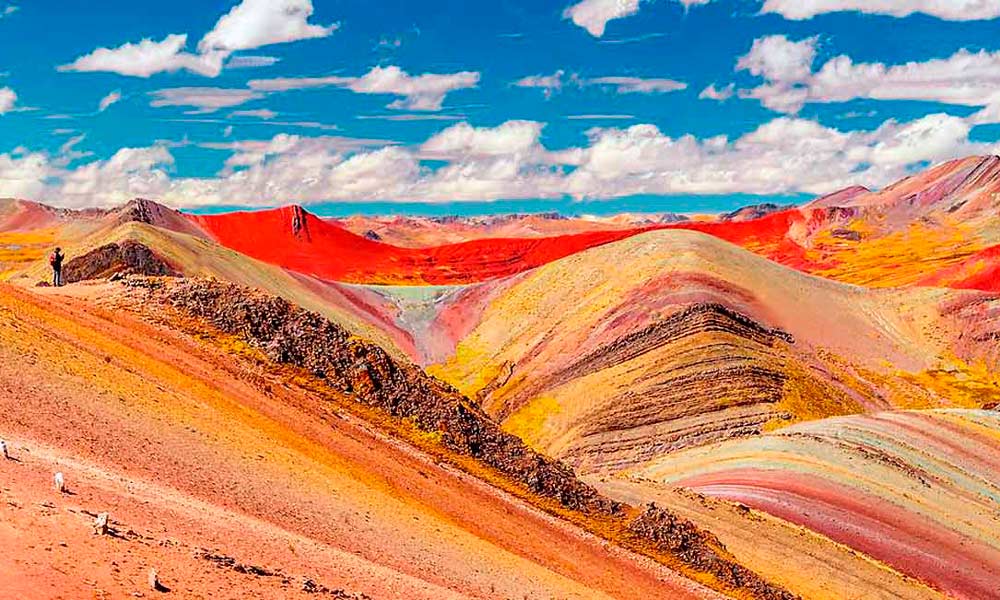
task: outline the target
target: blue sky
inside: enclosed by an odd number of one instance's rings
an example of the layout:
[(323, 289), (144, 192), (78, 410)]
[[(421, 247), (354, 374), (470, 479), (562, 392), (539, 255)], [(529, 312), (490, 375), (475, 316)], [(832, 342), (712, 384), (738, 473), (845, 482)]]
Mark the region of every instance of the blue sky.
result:
[(323, 206), (334, 212), (483, 212), (521, 210), (581, 212), (721, 210), (760, 200), (795, 201), (855, 183), (878, 187), (929, 164), (968, 154), (995, 152), (1000, 133), (1000, 0), (683, 0), (603, 0), (462, 2), (258, 0), (84, 3), (31, 0), (0, 4), (4, 76), (0, 81), (0, 196), (20, 196), (66, 206), (110, 205), (140, 194), (180, 207), (265, 206), (295, 202)]

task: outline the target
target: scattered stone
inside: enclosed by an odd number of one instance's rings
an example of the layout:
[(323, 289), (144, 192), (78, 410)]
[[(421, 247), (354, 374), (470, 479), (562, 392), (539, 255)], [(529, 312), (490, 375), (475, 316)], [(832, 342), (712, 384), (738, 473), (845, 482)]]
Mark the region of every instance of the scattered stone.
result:
[(844, 228), (837, 228), (830, 233), (834, 237), (851, 241), (860, 241), (862, 238), (862, 234), (857, 231)]
[(100, 513), (95, 520), (94, 525), (95, 534), (100, 535), (106, 535), (110, 532), (109, 521), (109, 514), (105, 512), (106, 513)]
[(309, 578), (303, 578), (302, 589), (303, 593), (330, 596), (337, 600), (372, 600), (369, 596), (363, 593), (353, 594), (347, 592), (341, 589), (332, 589), (316, 582)]

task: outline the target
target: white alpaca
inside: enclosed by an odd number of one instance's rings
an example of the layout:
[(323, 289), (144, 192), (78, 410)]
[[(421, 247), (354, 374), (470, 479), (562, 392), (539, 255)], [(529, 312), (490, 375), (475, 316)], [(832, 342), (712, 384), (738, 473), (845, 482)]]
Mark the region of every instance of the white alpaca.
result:
[(158, 575), (156, 570), (151, 568), (148, 573), (148, 584), (151, 589), (155, 591), (160, 591), (160, 585), (158, 579)]
[(62, 472), (56, 472), (54, 478), (54, 486), (57, 492), (61, 493), (65, 492), (65, 485), (64, 476)]
[(107, 535), (109, 528), (109, 513), (100, 513), (97, 517), (94, 523), (95, 534), (100, 535)]

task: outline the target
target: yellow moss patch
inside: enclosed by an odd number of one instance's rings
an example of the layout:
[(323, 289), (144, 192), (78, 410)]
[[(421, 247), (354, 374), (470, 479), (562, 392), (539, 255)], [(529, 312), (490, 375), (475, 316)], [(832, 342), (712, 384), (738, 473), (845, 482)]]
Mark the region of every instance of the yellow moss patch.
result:
[(562, 407), (556, 398), (549, 396), (538, 396), (514, 412), (503, 424), (504, 430), (518, 437), (531, 447), (536, 448), (539, 441), (539, 435), (549, 417), (562, 412)]
[(983, 361), (971, 365), (955, 359), (948, 368), (928, 370), (918, 373), (899, 373), (900, 379), (947, 400), (950, 406), (961, 408), (979, 408), (988, 403), (1000, 402), (1000, 375), (995, 371), (991, 371)]
[(960, 226), (930, 227), (921, 223), (913, 223), (906, 230), (879, 237), (873, 225), (856, 221), (847, 228), (862, 234), (861, 242), (835, 237), (830, 230), (817, 233), (808, 256), (813, 260), (837, 263), (834, 268), (816, 271), (814, 274), (848, 283), (877, 287), (893, 287), (913, 284), (928, 275), (958, 263), (982, 249), (982, 244)]
[(445, 363), (429, 366), (425, 369), (427, 373), (455, 387), (464, 395), (471, 397), (475, 397), (478, 391), (484, 388), (500, 374), (502, 363), (485, 366), (479, 370), (469, 371), (468, 366), (486, 362), (483, 353), (474, 350), (467, 344), (459, 344), (453, 356)]
[(5, 279), (25, 265), (42, 259), (55, 243), (57, 230), (49, 228), (24, 232), (6, 232), (0, 233), (0, 280)]
[(782, 400), (776, 405), (779, 410), (792, 415), (792, 419), (775, 419), (764, 425), (764, 431), (772, 431), (798, 422), (816, 420), (836, 416), (863, 413), (863, 408), (842, 389), (809, 374), (805, 366), (796, 361), (789, 361), (786, 370), (788, 377), (785, 383)]

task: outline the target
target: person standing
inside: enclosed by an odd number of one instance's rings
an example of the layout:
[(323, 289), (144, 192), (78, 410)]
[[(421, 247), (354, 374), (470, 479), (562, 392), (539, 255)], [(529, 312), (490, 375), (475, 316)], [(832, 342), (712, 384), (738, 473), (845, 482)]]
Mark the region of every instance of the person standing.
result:
[(60, 287), (63, 285), (62, 267), (64, 258), (61, 248), (57, 247), (53, 253), (49, 256), (49, 261), (53, 271), (53, 286)]

